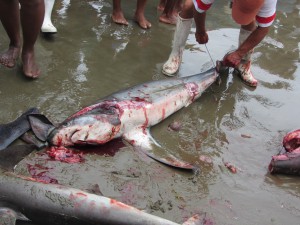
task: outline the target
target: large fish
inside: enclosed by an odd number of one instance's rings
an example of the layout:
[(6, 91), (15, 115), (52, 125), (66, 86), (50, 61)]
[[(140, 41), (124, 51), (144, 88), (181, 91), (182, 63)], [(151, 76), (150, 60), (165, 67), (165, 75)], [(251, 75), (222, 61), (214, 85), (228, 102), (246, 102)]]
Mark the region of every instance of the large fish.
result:
[[(56, 184), (50, 184), (28, 177), (17, 175), (11, 171), (14, 165), (13, 162), (10, 166), (7, 164), (3, 165), (0, 161), (0, 225), (15, 225), (17, 220), (28, 220), (38, 224), (57, 225), (61, 224), (84, 225), (176, 225), (180, 224), (147, 213), (113, 199), (93, 194), (88, 193), (84, 191)], [(203, 224), (203, 219), (199, 215), (195, 215), (182, 225), (198, 225)], [(13, 146), (16, 152), (22, 152), (18, 148), (21, 146)], [(23, 152), (23, 157), (28, 153)]]
[(149, 128), (163, 120), (180, 109), (187, 106), (199, 98), (204, 91), (213, 83), (217, 80), (218, 74), (214, 68), (202, 73), (188, 77), (160, 80), (154, 81), (142, 84), (113, 94), (102, 99), (97, 103), (82, 109), (68, 118), (57, 127), (52, 126), (49, 120), (41, 115), (29, 115), (29, 117), (32, 129), (39, 139), (46, 141), (51, 145), (57, 146), (96, 145), (103, 144), (115, 138), (121, 137), (154, 159), (171, 166), (186, 169), (195, 169), (193, 165), (176, 158), (154, 140), (149, 132)]

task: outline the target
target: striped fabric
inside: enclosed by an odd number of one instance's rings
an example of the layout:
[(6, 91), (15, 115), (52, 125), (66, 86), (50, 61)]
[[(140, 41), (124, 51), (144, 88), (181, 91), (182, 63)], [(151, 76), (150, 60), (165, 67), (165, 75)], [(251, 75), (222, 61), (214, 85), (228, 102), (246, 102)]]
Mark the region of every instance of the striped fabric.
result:
[[(256, 17), (256, 19), (258, 26), (263, 27), (267, 27), (271, 25), (275, 19), (276, 15), (276, 10), (277, 0), (265, 0), (264, 4), (263, 5), (259, 11)], [(214, 0), (193, 0), (194, 5), (196, 10), (200, 13), (202, 13), (208, 10), (214, 2)]]
[(215, 0), (193, 0), (194, 5), (196, 10), (200, 13), (202, 13), (206, 11), (210, 8), (214, 1)]

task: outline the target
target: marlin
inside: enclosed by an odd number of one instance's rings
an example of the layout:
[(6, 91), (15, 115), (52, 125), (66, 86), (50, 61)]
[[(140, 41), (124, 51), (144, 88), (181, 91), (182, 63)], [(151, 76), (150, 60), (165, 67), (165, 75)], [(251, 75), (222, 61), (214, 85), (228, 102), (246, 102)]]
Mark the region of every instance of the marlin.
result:
[[(106, 225), (179, 225), (179, 224), (163, 218), (147, 213), (136, 208), (125, 204), (116, 200), (102, 196), (89, 193), (85, 191), (61, 185), (47, 183), (28, 177), (18, 175), (12, 172), (15, 162), (27, 154), (30, 149), (35, 150), (33, 145), (24, 152), (23, 146), (20, 152), (20, 146), (11, 146), (10, 150), (20, 154), (15, 154), (16, 157), (11, 164), (3, 164), (4, 158), (0, 157), (0, 225), (16, 225), (16, 220), (30, 221), (41, 224), (54, 225), (62, 224), (83, 225), (97, 225), (101, 224)], [(196, 214), (181, 225), (201, 225), (204, 220), (200, 215)]]
[(190, 170), (194, 170), (195, 166), (190, 163), (180, 160), (175, 157), (157, 142), (153, 138), (150, 133), (150, 127), (155, 125), (182, 108), (186, 107), (199, 98), (204, 91), (213, 83), (217, 80), (218, 74), (216, 69), (213, 68), (205, 72), (186, 77), (176, 78), (147, 82), (110, 95), (100, 100), (94, 104), (84, 108), (72, 115), (56, 127), (43, 115), (28, 115), (32, 130), (41, 141), (46, 141), (49, 145), (56, 146), (68, 146), (97, 145), (104, 144), (113, 139), (121, 137), (135, 147), (143, 152), (150, 157), (169, 166)]

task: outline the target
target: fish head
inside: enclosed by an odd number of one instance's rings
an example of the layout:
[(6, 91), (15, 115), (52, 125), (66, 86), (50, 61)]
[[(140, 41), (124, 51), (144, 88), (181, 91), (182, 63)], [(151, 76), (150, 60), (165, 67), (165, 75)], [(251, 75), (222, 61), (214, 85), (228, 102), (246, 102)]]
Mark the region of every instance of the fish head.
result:
[(48, 141), (51, 145), (60, 146), (87, 145), (94, 145), (103, 144), (119, 136), (120, 126), (121, 128), (121, 122), (117, 114), (110, 115), (106, 114), (91, 114), (87, 115), (82, 115), (78, 117), (75, 117), (67, 121), (53, 131), (50, 135)]

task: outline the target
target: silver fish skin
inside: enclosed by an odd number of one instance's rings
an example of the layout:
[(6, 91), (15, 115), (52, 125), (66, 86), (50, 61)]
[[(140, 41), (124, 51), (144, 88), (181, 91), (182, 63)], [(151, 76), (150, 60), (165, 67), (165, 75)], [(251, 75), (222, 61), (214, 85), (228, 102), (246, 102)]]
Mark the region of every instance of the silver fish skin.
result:
[[(48, 137), (48, 142), (52, 145), (58, 146), (91, 145), (97, 145), (106, 143), (113, 139), (121, 137), (135, 147), (141, 150), (147, 155), (152, 158), (167, 165), (183, 169), (194, 170), (198, 168), (175, 157), (160, 145), (150, 134), (150, 128), (184, 107), (186, 107), (199, 98), (203, 92), (215, 82), (218, 76), (217, 72), (214, 68), (196, 75), (180, 78), (167, 79), (148, 82), (133, 87), (113, 94), (100, 100), (95, 104), (84, 108), (71, 116), (52, 131)], [(156, 153), (159, 151), (164, 153), (161, 155)]]
[[(81, 190), (68, 187), (56, 184), (51, 184), (39, 182), (31, 178), (19, 176), (1, 169), (0, 170), (0, 225), (15, 225), (16, 219), (28, 219), (36, 223), (56, 225), (64, 224), (81, 225), (146, 225), (179, 225), (179, 224), (147, 213), (113, 199), (88, 193)], [(186, 225), (199, 224), (199, 217), (196, 215), (183, 224)]]
[(134, 145), (141, 145), (147, 149), (151, 148), (147, 129), (155, 125), (182, 108), (187, 106), (199, 98), (204, 91), (215, 81), (218, 75), (214, 68), (203, 73), (187, 77), (152, 81), (118, 92), (104, 98), (97, 103), (87, 107), (72, 115), (53, 131), (48, 140), (52, 145), (63, 146), (69, 146), (87, 144), (103, 144), (115, 138), (122, 137)]

